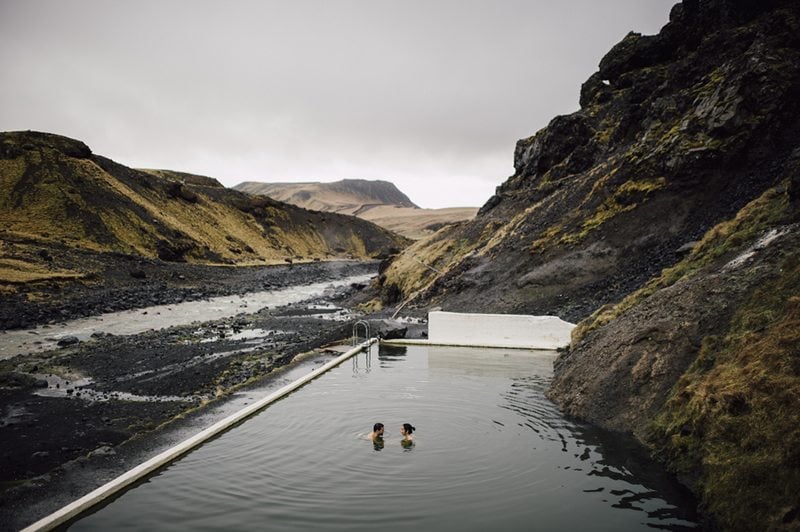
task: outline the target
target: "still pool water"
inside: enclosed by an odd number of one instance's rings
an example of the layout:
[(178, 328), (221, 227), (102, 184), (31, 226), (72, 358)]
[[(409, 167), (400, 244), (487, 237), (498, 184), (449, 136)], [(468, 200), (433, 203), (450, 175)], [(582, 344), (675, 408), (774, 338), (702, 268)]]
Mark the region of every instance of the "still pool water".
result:
[[(281, 531), (322, 530), (519, 531), (587, 530), (608, 531), (695, 529), (694, 503), (681, 488), (626, 439), (565, 419), (543, 394), (551, 378), (554, 352), (436, 347), (383, 347), (356, 356), (230, 431), (205, 444), (100, 509), (72, 524), (69, 530), (277, 530)], [(376, 446), (364, 437), (376, 421), (387, 425), (384, 446)], [(401, 446), (399, 428), (405, 421), (417, 427), (415, 443), (410, 449)]]

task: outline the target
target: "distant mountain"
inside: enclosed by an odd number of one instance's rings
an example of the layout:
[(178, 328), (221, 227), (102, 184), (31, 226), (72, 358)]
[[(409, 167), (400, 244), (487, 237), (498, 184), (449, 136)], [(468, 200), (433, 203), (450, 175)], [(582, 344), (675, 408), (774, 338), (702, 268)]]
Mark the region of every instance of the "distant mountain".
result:
[(359, 211), (372, 205), (393, 205), (401, 207), (419, 208), (391, 182), (378, 180), (346, 179), (329, 183), (316, 182), (284, 183), (244, 182), (232, 187), (236, 190), (252, 194), (265, 195), (277, 200), (294, 204), (308, 209), (356, 215)]
[(232, 188), (246, 193), (265, 196), (290, 203), (307, 209), (353, 215), (372, 222), (407, 237), (416, 239), (430, 235), (445, 225), (470, 219), (474, 217), (478, 209), (471, 207), (461, 207), (442, 209), (421, 209), (415, 204), (391, 182), (378, 180), (347, 179), (330, 183), (313, 182), (283, 183), (244, 182)]
[(83, 142), (51, 134), (34, 132), (7, 132), (0, 135), (0, 285), (79, 277), (86, 274), (78, 269), (58, 269), (48, 259), (48, 248), (55, 247), (100, 253), (119, 253), (147, 258), (214, 264), (265, 264), (289, 261), (352, 257), (361, 259), (383, 256), (406, 245), (403, 238), (364, 220), (339, 214), (314, 212), (262, 196), (255, 197), (223, 187), (213, 178), (162, 170), (134, 170), (94, 153)]

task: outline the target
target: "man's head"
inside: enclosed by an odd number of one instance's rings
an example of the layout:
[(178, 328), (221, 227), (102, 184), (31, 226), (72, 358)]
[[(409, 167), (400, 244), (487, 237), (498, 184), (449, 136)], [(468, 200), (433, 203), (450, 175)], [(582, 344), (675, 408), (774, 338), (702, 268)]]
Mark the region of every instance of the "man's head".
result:
[(375, 423), (373, 427), (373, 432), (374, 432), (379, 435), (382, 435), (384, 431), (384, 425), (381, 423)]

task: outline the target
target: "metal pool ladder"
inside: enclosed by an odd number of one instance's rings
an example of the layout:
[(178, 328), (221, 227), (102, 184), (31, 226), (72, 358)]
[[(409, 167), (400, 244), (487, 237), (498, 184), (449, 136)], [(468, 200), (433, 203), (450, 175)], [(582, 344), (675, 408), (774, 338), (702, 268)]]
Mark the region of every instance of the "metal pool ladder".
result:
[(360, 325), (362, 326), (365, 333), (365, 341), (368, 341), (370, 338), (370, 332), (369, 323), (364, 320), (359, 320), (353, 325), (352, 340), (352, 344), (354, 347), (359, 344), (359, 338), (360, 338), (358, 334)]

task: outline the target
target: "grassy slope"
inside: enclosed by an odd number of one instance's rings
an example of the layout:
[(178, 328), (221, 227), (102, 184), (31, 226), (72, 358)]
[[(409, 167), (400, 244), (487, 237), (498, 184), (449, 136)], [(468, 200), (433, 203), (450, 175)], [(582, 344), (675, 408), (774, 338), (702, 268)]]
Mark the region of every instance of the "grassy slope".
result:
[[(668, 467), (692, 485), (705, 506), (725, 529), (740, 530), (780, 529), (783, 518), (800, 508), (800, 337), (800, 251), (792, 248), (782, 250), (782, 258), (767, 282), (757, 285), (718, 334), (704, 336), (694, 362), (678, 381), (662, 408), (647, 430), (645, 440)], [(689, 256), (618, 303), (605, 306), (579, 324), (573, 333), (573, 345), (614, 320), (623, 319), (655, 294), (688, 279), (715, 273), (733, 257), (746, 253), (759, 238), (781, 231), (797, 231), (798, 206), (791, 199), (793, 185), (786, 180), (743, 208), (735, 218), (712, 228)], [(660, 346), (665, 358), (669, 358), (670, 344)], [(761, 263), (752, 267), (765, 268)]]
[(577, 343), (589, 332), (607, 323), (642, 301), (657, 290), (668, 287), (681, 280), (696, 274), (706, 266), (738, 249), (744, 243), (752, 242), (755, 237), (786, 218), (789, 209), (788, 182), (784, 182), (777, 187), (771, 188), (755, 200), (746, 205), (732, 220), (725, 221), (712, 228), (692, 250), (688, 257), (670, 267), (663, 270), (659, 276), (653, 278), (641, 288), (631, 293), (620, 302), (606, 305), (597, 310), (588, 318), (580, 323), (573, 331), (572, 337), (573, 343)]
[(418, 240), (430, 236), (443, 226), (475, 218), (478, 208), (463, 207), (432, 209), (413, 208), (389, 206), (377, 206), (363, 211), (356, 214), (361, 218), (372, 222), (380, 226), (412, 239)]
[(800, 254), (794, 253), (786, 259), (779, 276), (756, 291), (747, 303), (738, 309), (726, 333), (705, 338), (696, 360), (675, 386), (672, 397), (654, 423), (650, 442), (673, 470), (684, 477), (696, 477), (694, 487), (707, 507), (725, 528), (758, 530), (779, 528), (789, 513), (800, 508), (800, 360)]
[(152, 258), (219, 264), (265, 264), (296, 260), (313, 260), (337, 257), (371, 258), (406, 245), (403, 239), (365, 221), (342, 215), (316, 213), (270, 200), (253, 200), (243, 194), (219, 187), (211, 180), (201, 184), (179, 183), (186, 175), (173, 173), (146, 173), (130, 169), (94, 155), (80, 142), (51, 135), (22, 132), (0, 134), (3, 150), (0, 159), (0, 280), (10, 283), (81, 276), (79, 272), (58, 270), (37, 253), (51, 246), (64, 246), (101, 252), (116, 252)]

